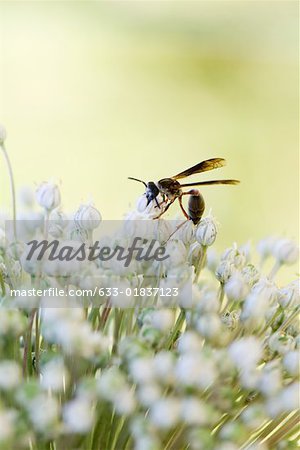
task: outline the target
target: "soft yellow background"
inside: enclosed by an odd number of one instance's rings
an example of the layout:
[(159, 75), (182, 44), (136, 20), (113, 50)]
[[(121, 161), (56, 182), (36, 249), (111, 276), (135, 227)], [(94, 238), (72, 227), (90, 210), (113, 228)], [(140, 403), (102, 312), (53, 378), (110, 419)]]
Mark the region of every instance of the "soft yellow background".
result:
[[(217, 156), (228, 159), (228, 167), (204, 175), (200, 178), (239, 178), (242, 182), (239, 187), (203, 187), (207, 208), (211, 207), (220, 224), (219, 246), (223, 248), (235, 241), (241, 243), (251, 238), (255, 240), (270, 234), (281, 234), (298, 239), (298, 122), (297, 59), (298, 21), (297, 2), (241, 2), (237, 1), (203, 2), (0, 2), (1, 45), (0, 58), (0, 122), (4, 123), (8, 131), (7, 147), (11, 158), (18, 188), (52, 178), (60, 180), (64, 207), (68, 210), (76, 208), (80, 202), (93, 199), (105, 219), (119, 219), (134, 204), (137, 196), (142, 193), (142, 185), (127, 180), (127, 175), (153, 180), (172, 175), (204, 159)], [(0, 172), (1, 204), (8, 205), (9, 194), (5, 168), (1, 159)]]

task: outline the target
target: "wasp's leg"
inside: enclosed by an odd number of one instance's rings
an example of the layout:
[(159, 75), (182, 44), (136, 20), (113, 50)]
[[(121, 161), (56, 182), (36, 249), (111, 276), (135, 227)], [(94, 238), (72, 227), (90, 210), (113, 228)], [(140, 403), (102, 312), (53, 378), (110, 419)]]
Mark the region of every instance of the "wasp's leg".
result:
[[(182, 203), (182, 196), (183, 194), (178, 197), (178, 198), (180, 206), (181, 209), (183, 213), (187, 220), (188, 218), (189, 220), (189, 216), (185, 210)], [(186, 194), (185, 192), (184, 194)]]
[(153, 218), (153, 220), (159, 219), (169, 208), (173, 203), (175, 199), (171, 201), (167, 204), (167, 205), (163, 210), (157, 217)]
[(161, 209), (161, 205), (159, 203), (157, 199), (157, 197), (155, 197), (156, 207), (160, 209)]
[(201, 195), (199, 190), (195, 189), (192, 189), (186, 192), (182, 192), (181, 196), (182, 195), (188, 195), (199, 196)]
[[(176, 228), (170, 235), (166, 241), (161, 244), (164, 245), (170, 240), (170, 239), (183, 225), (187, 224), (187, 221), (183, 221), (181, 224), (176, 227)], [(190, 220), (189, 218), (188, 220)]]

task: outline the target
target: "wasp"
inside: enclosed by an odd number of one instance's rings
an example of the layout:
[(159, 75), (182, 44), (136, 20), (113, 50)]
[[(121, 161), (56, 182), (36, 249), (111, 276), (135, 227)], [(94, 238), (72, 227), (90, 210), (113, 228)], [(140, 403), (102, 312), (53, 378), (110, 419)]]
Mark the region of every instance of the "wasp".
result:
[[(192, 220), (194, 224), (197, 224), (200, 220), (204, 211), (205, 205), (202, 194), (196, 189), (191, 189), (187, 191), (183, 191), (183, 188), (189, 188), (197, 186), (216, 185), (220, 184), (227, 185), (234, 185), (239, 184), (239, 181), (234, 179), (227, 179), (204, 181), (181, 184), (178, 180), (188, 177), (192, 175), (216, 169), (226, 165), (226, 160), (222, 158), (214, 158), (205, 160), (169, 178), (163, 178), (156, 183), (152, 181), (147, 183), (137, 178), (129, 177), (129, 179), (143, 183), (146, 189), (145, 191), (145, 195), (147, 199), (147, 207), (151, 201), (155, 201), (156, 207), (161, 210), (155, 219), (157, 219), (167, 212), (170, 206), (178, 199), (180, 207), (187, 220)], [(189, 195), (188, 212), (184, 209), (182, 198), (185, 195)], [(157, 198), (160, 193), (162, 197), (162, 201), (160, 204)]]

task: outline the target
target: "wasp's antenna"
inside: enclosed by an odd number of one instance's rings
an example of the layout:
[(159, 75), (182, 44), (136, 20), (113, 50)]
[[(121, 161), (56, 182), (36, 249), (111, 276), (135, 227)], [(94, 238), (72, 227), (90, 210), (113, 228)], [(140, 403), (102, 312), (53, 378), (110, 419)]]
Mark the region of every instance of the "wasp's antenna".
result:
[(146, 188), (147, 186), (147, 184), (143, 181), (142, 180), (131, 177), (128, 177), (128, 179), (136, 181), (143, 183)]

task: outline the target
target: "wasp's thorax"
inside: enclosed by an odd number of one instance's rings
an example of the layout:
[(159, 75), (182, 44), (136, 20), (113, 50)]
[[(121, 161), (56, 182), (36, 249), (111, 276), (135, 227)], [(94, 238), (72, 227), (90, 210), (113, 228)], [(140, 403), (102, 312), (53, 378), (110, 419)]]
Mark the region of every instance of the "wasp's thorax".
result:
[(166, 179), (161, 179), (157, 184), (158, 188), (162, 194), (166, 195), (167, 198), (172, 201), (178, 197), (182, 194), (181, 186), (179, 182), (171, 178), (164, 178)]

